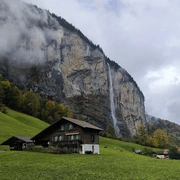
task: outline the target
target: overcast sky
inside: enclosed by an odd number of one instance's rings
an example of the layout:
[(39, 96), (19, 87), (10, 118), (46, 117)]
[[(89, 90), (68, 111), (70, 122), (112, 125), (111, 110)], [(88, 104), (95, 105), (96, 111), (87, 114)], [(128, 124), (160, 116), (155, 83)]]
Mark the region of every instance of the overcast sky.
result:
[(55, 14), (62, 17), (79, 29), (94, 43), (100, 45), (107, 56), (116, 62), (122, 67), (128, 71), (137, 83), (145, 97), (145, 107), (148, 114), (175, 122), (180, 124), (180, 75), (180, 9), (180, 0), (23, 0), (23, 1), (34, 4)]

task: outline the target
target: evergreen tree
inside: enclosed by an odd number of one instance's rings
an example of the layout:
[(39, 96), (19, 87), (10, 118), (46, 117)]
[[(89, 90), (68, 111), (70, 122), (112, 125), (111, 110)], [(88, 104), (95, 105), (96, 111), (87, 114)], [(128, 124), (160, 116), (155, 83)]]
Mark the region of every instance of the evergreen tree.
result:
[(115, 138), (116, 136), (114, 127), (112, 125), (108, 125), (106, 129), (106, 136), (110, 138)]
[(23, 99), (22, 98), (22, 92), (13, 84), (12, 83), (9, 89), (9, 91), (6, 98), (7, 98), (8, 101), (7, 106), (11, 108), (16, 110), (20, 110), (21, 108)]
[(2, 104), (3, 99), (4, 95), (4, 91), (2, 85), (0, 83), (0, 104)]
[(147, 134), (146, 129), (143, 125), (140, 125), (138, 129), (138, 140), (139, 144), (144, 145), (148, 144), (147, 143), (147, 136), (148, 138)]

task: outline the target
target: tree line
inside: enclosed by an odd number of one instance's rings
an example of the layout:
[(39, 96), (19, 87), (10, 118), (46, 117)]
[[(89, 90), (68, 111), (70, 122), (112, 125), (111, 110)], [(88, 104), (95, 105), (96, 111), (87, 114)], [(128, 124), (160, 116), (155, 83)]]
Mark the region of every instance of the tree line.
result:
[(171, 134), (168, 133), (164, 130), (157, 127), (151, 125), (147, 123), (147, 126), (141, 125), (139, 126), (137, 136), (135, 136), (131, 139), (123, 139), (120, 137), (116, 135), (114, 127), (111, 125), (107, 125), (105, 132), (102, 132), (101, 135), (105, 137), (122, 140), (131, 141), (137, 144), (139, 144), (145, 146), (153, 147), (158, 148), (167, 148), (176, 147), (176, 149), (179, 145), (179, 141), (176, 141)]
[(63, 116), (71, 118), (76, 118), (82, 120), (84, 120), (84, 116), (79, 114), (74, 114), (70, 107), (68, 105), (60, 104), (54, 101), (47, 99), (43, 98), (38, 94), (33, 93), (35, 92), (30, 91), (22, 92), (15, 84), (10, 82), (7, 80), (0, 74), (0, 111), (4, 113), (6, 113), (6, 106), (14, 110), (33, 116), (38, 118), (50, 124), (58, 120)]
[(140, 125), (138, 129), (138, 134), (137, 136), (133, 138), (133, 141), (139, 144), (152, 147), (161, 148), (168, 148), (171, 144), (169, 140), (169, 136), (168, 135), (165, 131), (161, 129), (157, 129), (151, 134), (147, 131), (146, 127), (142, 125)]

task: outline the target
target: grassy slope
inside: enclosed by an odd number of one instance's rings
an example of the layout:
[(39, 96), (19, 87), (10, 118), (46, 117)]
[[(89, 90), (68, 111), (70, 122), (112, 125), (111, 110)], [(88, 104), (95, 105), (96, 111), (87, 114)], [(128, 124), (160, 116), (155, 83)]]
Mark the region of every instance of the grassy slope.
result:
[[(9, 180), (13, 179), (24, 180), (33, 180), (37, 179), (42, 180), (76, 179), (81, 180), (107, 179), (116, 180), (162, 180), (176, 180), (180, 179), (180, 170), (179, 172), (180, 161), (168, 160), (160, 160), (139, 155), (133, 155), (132, 148), (141, 149), (142, 146), (132, 143), (124, 142), (100, 137), (100, 155), (90, 155), (68, 154), (60, 155), (41, 153), (12, 151), (0, 153), (0, 179)], [(47, 124), (32, 117), (10, 110), (8, 110), (8, 115), (0, 113), (0, 142), (12, 135), (25, 135), (30, 136), (36, 134), (42, 129), (48, 126)], [(116, 150), (113, 148), (116, 147)]]
[[(179, 172), (180, 161), (170, 160), (161, 160), (140, 155), (133, 155), (132, 150), (133, 147), (137, 149), (141, 148), (141, 146), (131, 143), (123, 142), (115, 140), (108, 139), (100, 137), (101, 155), (89, 155), (69, 154), (59, 155), (43, 153), (27, 152), (10, 152), (0, 153), (0, 169), (1, 179), (9, 180), (14, 178), (20, 180), (26, 179), (27, 180), (33, 180), (37, 179), (42, 180), (46, 179), (51, 180), (57, 180), (62, 179), (69, 180), (73, 179), (84, 180), (98, 180), (151, 180), (176, 180), (180, 179), (180, 170)], [(104, 148), (105, 145), (108, 148)], [(116, 150), (113, 148), (116, 147)]]
[(15, 135), (18, 136), (32, 136), (36, 134), (48, 126), (48, 124), (38, 119), (25, 114), (21, 113), (8, 109), (7, 112), (7, 114), (4, 114), (0, 112), (0, 143), (7, 139), (8, 138)]

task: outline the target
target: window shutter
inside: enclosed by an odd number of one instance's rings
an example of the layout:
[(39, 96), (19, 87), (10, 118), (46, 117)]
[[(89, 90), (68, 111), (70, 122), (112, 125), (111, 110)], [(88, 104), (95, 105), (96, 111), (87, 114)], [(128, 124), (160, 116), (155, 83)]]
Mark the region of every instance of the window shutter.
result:
[(52, 140), (54, 143), (54, 136), (52, 136)]
[(68, 124), (65, 124), (65, 130), (68, 130)]

